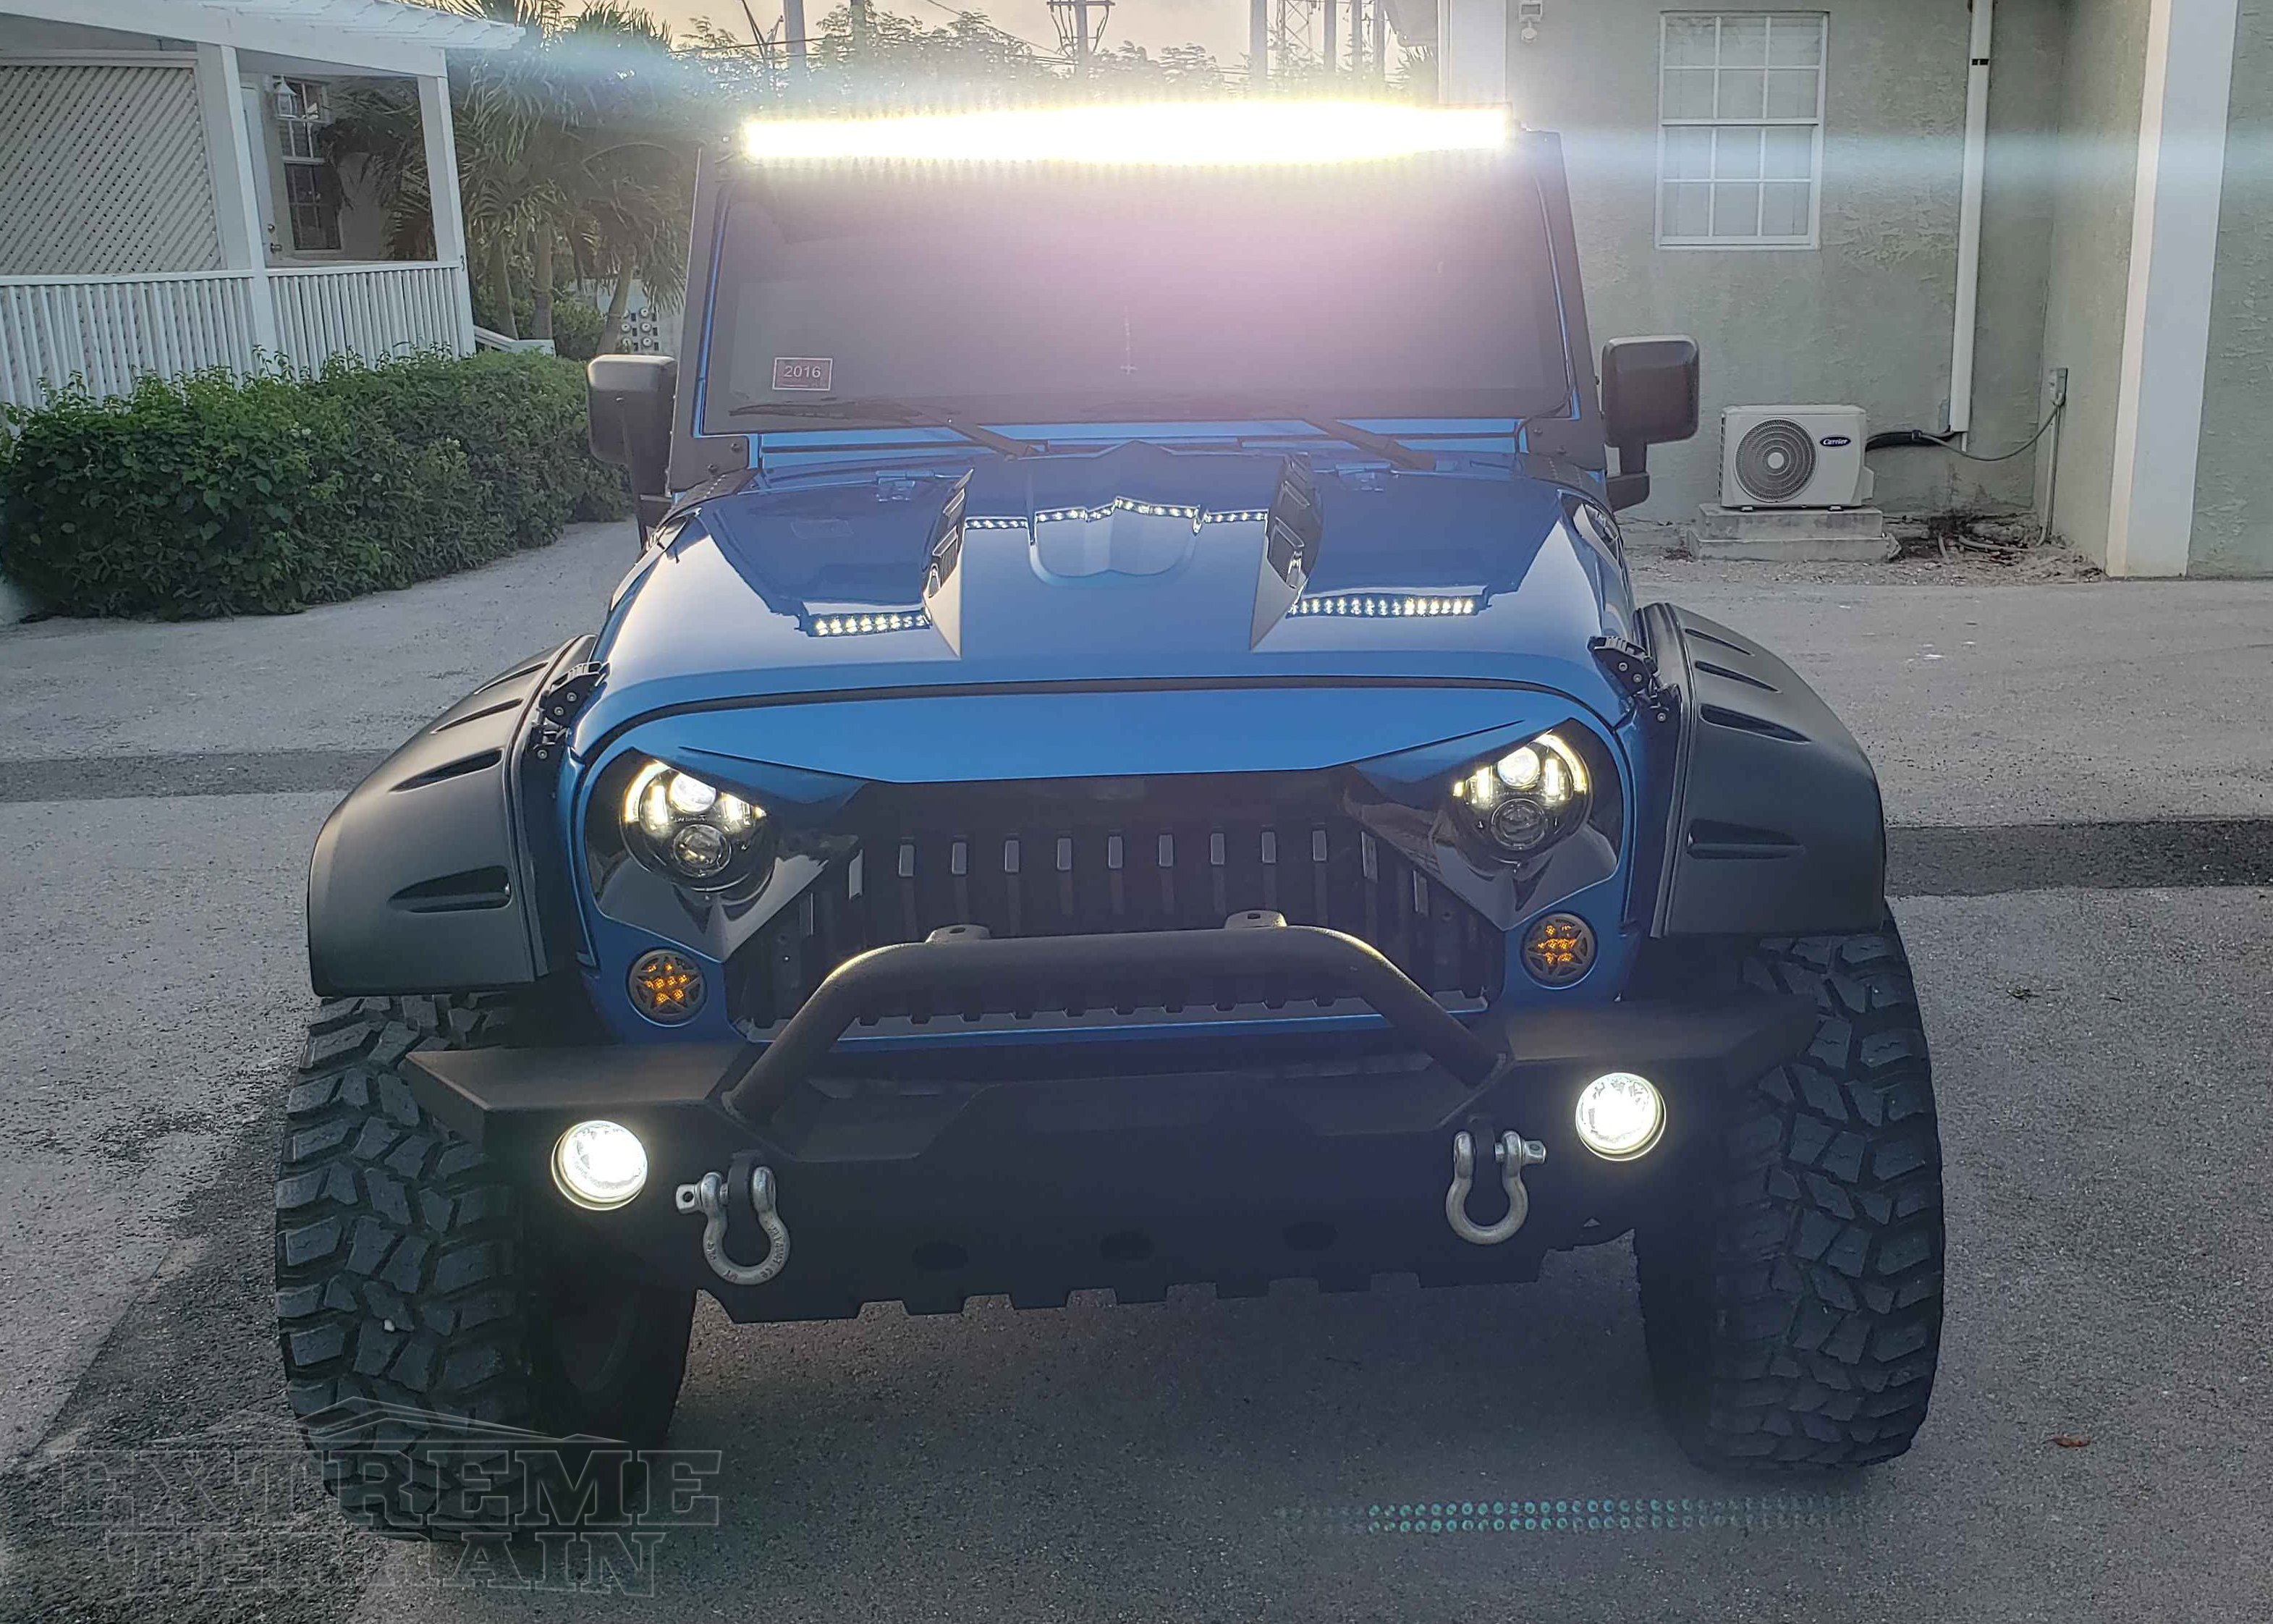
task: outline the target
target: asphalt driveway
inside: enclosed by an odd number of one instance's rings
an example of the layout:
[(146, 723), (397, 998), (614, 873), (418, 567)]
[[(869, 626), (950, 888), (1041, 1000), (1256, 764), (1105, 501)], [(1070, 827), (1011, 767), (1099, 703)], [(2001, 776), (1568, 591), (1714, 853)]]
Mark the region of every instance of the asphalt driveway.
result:
[[(16, 944), (0, 980), (0, 1609), (22, 1617), (463, 1618), (620, 1616), (815, 1618), (2262, 1619), (2271, 1615), (2273, 1157), (2266, 1116), (2273, 1026), (2273, 728), (2255, 692), (2273, 636), (2273, 583), (2017, 586), (1688, 582), (1680, 599), (1786, 652), (1837, 705), (1879, 762), (1895, 830), (1895, 886), (1935, 1044), (1952, 1176), (1952, 1321), (1936, 1413), (1912, 1455), (1827, 1494), (1748, 1495), (1692, 1472), (1647, 1411), (1625, 1247), (1558, 1259), (1534, 1287), (1167, 1304), (916, 1320), (878, 1307), (851, 1324), (735, 1331), (704, 1315), (674, 1444), (717, 1452), (718, 1528), (674, 1530), (625, 1579), (653, 1599), (631, 1603), (589, 1572), (544, 1582), (349, 1534), (293, 1488), (266, 1293), (270, 1119), (308, 1003), (296, 932), (306, 851), (324, 812), (371, 758), (516, 656), (589, 624), (631, 553), (621, 529), (601, 527), (474, 575), (289, 619), (182, 627), (44, 623), (0, 634), (0, 898)], [(1474, 1507), (1592, 1503), (1561, 1528), (1478, 1529)]]

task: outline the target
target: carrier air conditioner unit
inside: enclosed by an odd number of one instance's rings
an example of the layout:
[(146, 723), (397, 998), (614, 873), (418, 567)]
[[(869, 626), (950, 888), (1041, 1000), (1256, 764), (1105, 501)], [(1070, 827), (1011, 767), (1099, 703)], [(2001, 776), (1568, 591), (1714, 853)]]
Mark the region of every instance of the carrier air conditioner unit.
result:
[(1768, 405), (1725, 408), (1722, 416), (1722, 506), (1735, 508), (1845, 508), (1866, 504), (1873, 491), (1873, 476), (1863, 460), (1867, 435), (1864, 411), (1849, 405)]

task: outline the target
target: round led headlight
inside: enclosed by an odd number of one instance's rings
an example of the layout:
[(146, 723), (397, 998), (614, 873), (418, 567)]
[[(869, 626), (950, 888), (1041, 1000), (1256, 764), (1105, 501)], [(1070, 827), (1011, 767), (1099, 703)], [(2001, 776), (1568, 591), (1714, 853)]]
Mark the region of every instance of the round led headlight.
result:
[(649, 762), (632, 777), (626, 788), (621, 815), (625, 843), (644, 865), (693, 890), (725, 891), (754, 873), (769, 834), (763, 808), (661, 762)]
[(1586, 819), (1590, 803), (1590, 776), (1584, 758), (1557, 733), (1548, 731), (1492, 760), (1482, 762), (1454, 781), (1451, 790), (1451, 810), (1467, 846), (1504, 862), (1519, 862), (1535, 855), (1570, 834)]

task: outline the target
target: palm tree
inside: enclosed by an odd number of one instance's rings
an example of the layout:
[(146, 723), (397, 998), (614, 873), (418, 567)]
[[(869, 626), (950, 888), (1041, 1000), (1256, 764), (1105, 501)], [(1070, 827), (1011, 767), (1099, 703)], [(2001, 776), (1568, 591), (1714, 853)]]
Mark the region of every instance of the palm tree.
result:
[(691, 209), (693, 85), (686, 70), (671, 56), (669, 35), (648, 13), (613, 0), (596, 0), (547, 41), (551, 70), (565, 117), (544, 166), (544, 184), (551, 202), (549, 219), (534, 240), (538, 288), (547, 290), (554, 234), (571, 249), (581, 279), (612, 279), (613, 285), (601, 348), (611, 349), (619, 338), (634, 280), (667, 302), (683, 292), (686, 242)]
[[(565, 246), (581, 280), (613, 281), (607, 343), (618, 336), (634, 280), (667, 299), (683, 287), (685, 240), (691, 200), (691, 139), (683, 121), (686, 101), (666, 32), (645, 13), (613, 0), (602, 0), (566, 21), (559, 0), (444, 0), (447, 6), (518, 26), (524, 36), (514, 48), (452, 64), (451, 86), (462, 207), (471, 267), (491, 314), (506, 337), (519, 337), (514, 294), (517, 282), (530, 292), (535, 336), (550, 337), (558, 252)], [(431, 252), (427, 179), (415, 103), (394, 90), (371, 86), (342, 96), (327, 141), (334, 162), (360, 165), (362, 177), (386, 201), (392, 252)]]
[[(1064, 64), (968, 10), (935, 27), (859, 3), (840, 5), (825, 15), (801, 70), (788, 70), (769, 44), (745, 46), (706, 25), (694, 29), (695, 50), (674, 56), (668, 32), (627, 0), (592, 0), (571, 19), (559, 0), (428, 0), (431, 4), (515, 25), (523, 35), (518, 46), (452, 64), (451, 86), (469, 261), (486, 310), (506, 336), (518, 336), (514, 289), (529, 291), (535, 336), (551, 337), (555, 274), (565, 252), (576, 282), (610, 286), (601, 347), (618, 343), (634, 282), (667, 302), (683, 292), (694, 147), (759, 104), (791, 102), (813, 109), (933, 103), (981, 90), (991, 98), (1054, 99), (1076, 89), (1063, 77)], [(415, 104), (401, 94), (370, 89), (341, 96), (327, 141), (335, 162), (358, 162), (389, 207), (391, 251), (409, 258), (431, 252), (424, 157)], [(1156, 56), (1129, 46), (1098, 57), (1092, 83), (1102, 87), (1149, 80), (1176, 90), (1221, 92), (1223, 71), (1199, 47), (1169, 48)]]

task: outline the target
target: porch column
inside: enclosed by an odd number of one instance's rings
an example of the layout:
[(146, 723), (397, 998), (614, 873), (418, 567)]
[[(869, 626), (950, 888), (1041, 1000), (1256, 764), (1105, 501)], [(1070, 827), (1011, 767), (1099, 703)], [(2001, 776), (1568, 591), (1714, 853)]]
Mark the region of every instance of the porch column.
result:
[(430, 189), (430, 197), (437, 260), (456, 267), (456, 307), (457, 350), (461, 356), (472, 354), (475, 345), (467, 252), (447, 79), (445, 72), (418, 78), (420, 119)]
[(194, 71), (223, 268), (250, 275), (250, 319), (254, 344), (264, 355), (274, 356), (279, 350), (277, 320), (266, 273), (266, 250), (252, 164), (266, 158), (253, 151), (243, 114), (240, 69), (235, 47), (200, 42), (196, 48)]
[(2237, 0), (2149, 0), (2123, 345), (2118, 377), (2110, 517), (2105, 566), (2109, 575), (2179, 575), (2187, 568), (2194, 513), (2237, 17)]

